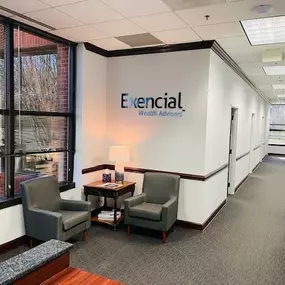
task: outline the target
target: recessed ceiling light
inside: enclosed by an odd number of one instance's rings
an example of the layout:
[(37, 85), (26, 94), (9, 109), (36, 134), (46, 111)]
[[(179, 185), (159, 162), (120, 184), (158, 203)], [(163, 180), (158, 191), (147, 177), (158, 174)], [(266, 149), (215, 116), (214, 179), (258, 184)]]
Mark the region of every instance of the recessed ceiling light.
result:
[(252, 45), (261, 45), (266, 44), (285, 43), (285, 16), (280, 16), (278, 17), (272, 17), (241, 21), (241, 23), (249, 40)]
[(277, 90), (284, 89), (285, 89), (285, 84), (274, 84), (272, 85), (273, 89)]
[(263, 66), (263, 68), (266, 74), (269, 75), (284, 75), (285, 73), (285, 66)]
[(273, 9), (272, 5), (264, 4), (262, 5), (258, 5), (253, 7), (252, 10), (254, 13), (259, 14), (267, 14), (273, 10)]

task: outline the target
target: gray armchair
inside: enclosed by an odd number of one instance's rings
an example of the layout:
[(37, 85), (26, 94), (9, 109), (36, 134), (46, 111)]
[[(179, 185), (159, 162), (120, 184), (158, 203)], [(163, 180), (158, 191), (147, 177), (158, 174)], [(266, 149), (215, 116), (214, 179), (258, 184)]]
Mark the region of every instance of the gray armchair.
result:
[(180, 178), (178, 175), (159, 173), (145, 173), (143, 183), (142, 194), (126, 199), (124, 211), (125, 222), (128, 226), (128, 233), (130, 236), (130, 227), (131, 225), (162, 231), (162, 239), (164, 243), (166, 239), (166, 234), (172, 227), (177, 219), (178, 201)]
[(66, 240), (79, 233), (84, 231), (84, 241), (87, 237), (87, 230), (91, 224), (91, 206), (90, 202), (61, 199), (57, 178), (53, 176), (48, 176), (26, 181), (21, 183), (22, 201), (26, 234), (30, 239), (30, 247), (32, 247), (32, 238), (33, 238), (43, 241), (47, 241), (51, 239)]

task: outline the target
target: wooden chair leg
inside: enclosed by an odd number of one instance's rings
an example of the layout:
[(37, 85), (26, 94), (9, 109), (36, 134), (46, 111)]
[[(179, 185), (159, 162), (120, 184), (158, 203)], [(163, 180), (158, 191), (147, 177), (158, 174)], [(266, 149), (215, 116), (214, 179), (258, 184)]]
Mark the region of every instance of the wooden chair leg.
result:
[(88, 234), (86, 229), (83, 233), (83, 237), (84, 241), (87, 241), (87, 236)]
[(33, 246), (33, 242), (32, 238), (29, 238), (29, 248), (31, 249)]
[(128, 225), (128, 237), (130, 237), (131, 233), (131, 227), (132, 226)]
[(166, 241), (166, 232), (162, 232), (162, 242), (165, 243)]

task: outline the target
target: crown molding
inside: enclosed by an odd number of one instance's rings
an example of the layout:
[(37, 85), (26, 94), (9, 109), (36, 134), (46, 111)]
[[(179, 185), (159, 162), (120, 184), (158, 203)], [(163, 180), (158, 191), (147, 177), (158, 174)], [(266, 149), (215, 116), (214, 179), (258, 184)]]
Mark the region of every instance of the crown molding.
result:
[(189, 43), (174, 44), (168, 45), (163, 45), (147, 47), (109, 51), (98, 47), (92, 44), (85, 42), (84, 45), (87, 50), (108, 58), (111, 57), (116, 57), (136, 55), (173, 52), (193, 50), (210, 49), (216, 53), (228, 66), (250, 86), (261, 98), (269, 104), (271, 104), (266, 98), (261, 90), (256, 86), (239, 66), (226, 52), (215, 40), (208, 40), (210, 41), (205, 41)]

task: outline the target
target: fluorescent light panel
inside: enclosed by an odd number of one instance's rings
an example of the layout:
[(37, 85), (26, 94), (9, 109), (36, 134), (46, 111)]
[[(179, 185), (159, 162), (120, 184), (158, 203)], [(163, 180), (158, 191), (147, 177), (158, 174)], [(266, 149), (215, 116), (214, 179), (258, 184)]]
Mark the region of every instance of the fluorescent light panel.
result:
[(263, 66), (263, 68), (266, 74), (269, 75), (284, 75), (285, 73), (285, 66)]
[(285, 84), (274, 84), (272, 85), (273, 89), (277, 90), (284, 89), (285, 89)]
[(278, 96), (277, 94), (278, 98), (285, 99), (285, 94), (278, 94)]
[(252, 45), (274, 44), (277, 43), (285, 43), (285, 16), (281, 16), (277, 17), (273, 17), (240, 21), (246, 33), (251, 44)]

